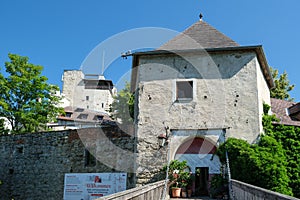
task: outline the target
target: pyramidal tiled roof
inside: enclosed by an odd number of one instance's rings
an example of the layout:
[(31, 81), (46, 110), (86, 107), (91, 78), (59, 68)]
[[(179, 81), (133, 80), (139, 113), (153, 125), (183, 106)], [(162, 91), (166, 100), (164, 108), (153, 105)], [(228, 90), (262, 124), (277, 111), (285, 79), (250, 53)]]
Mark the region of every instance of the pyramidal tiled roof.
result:
[(203, 48), (207, 49), (210, 48), (214, 48), (235, 47), (240, 45), (207, 23), (202, 20), (199, 20), (199, 21), (195, 23), (187, 29), (157, 49), (160, 50), (172, 50), (195, 49), (199, 49)]

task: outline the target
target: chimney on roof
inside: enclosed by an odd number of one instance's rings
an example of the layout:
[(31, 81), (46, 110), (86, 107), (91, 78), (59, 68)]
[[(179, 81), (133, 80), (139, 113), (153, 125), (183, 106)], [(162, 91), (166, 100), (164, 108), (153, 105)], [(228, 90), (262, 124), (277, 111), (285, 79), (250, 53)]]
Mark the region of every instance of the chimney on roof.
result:
[(201, 22), (203, 17), (202, 13), (201, 12), (199, 16), (200, 20)]

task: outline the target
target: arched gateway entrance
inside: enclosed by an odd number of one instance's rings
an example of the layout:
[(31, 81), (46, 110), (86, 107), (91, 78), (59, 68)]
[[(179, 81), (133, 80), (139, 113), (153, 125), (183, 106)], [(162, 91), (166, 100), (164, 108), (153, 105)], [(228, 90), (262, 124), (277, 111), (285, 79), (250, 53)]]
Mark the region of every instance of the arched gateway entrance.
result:
[(193, 185), (193, 190), (195, 195), (207, 195), (209, 190), (209, 183), (211, 179), (214, 174), (220, 174), (220, 168), (221, 164), (218, 156), (214, 154), (216, 150), (216, 146), (206, 139), (201, 137), (192, 137), (187, 140), (180, 145), (175, 154), (175, 159), (182, 161), (186, 160), (188, 165), (195, 176), (195, 179)]

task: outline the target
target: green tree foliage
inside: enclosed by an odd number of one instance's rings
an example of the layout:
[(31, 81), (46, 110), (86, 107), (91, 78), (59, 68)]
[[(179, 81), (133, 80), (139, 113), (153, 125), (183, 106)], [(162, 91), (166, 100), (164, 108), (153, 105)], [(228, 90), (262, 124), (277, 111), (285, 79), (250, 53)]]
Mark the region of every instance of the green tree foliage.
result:
[(255, 149), (257, 157), (256, 156), (257, 165), (259, 169), (259, 175), (264, 178), (260, 180), (261, 187), (269, 188), (271, 190), (279, 192), (285, 194), (289, 195), (293, 195), (291, 187), (289, 185), (290, 181), (286, 167), (287, 165), (287, 161), (285, 156), (285, 152), (281, 144), (273, 138), (269, 136), (262, 136), (261, 140), (260, 140), (258, 145)]
[(280, 143), (281, 143), (285, 151), (287, 163), (287, 169), (290, 180), (291, 180), (289, 184), (292, 189), (295, 196), (299, 198), (300, 198), (300, 128), (298, 127), (289, 126), (281, 125), (277, 125), (276, 127), (275, 125), (273, 131), (268, 133), (269, 136), (273, 138)]
[(262, 121), (264, 132), (266, 134), (273, 132), (274, 126), (273, 127), (273, 122), (279, 122), (279, 118), (278, 120), (274, 114), (270, 115), (268, 114), (271, 107), (267, 104), (263, 104), (263, 112), (264, 112), (263, 116)]
[(267, 115), (269, 107), (264, 106), (265, 114), (263, 117), (263, 122), (265, 134), (261, 138), (258, 144), (251, 145), (243, 140), (233, 138), (229, 138), (224, 144), (220, 146), (217, 152), (222, 162), (225, 162), (225, 150), (227, 149), (230, 161), (230, 166), (232, 178), (251, 184), (268, 189), (289, 195), (293, 195), (298, 198), (300, 198), (300, 128), (298, 127), (281, 125), (273, 125), (272, 122), (279, 120), (273, 115)]
[(226, 143), (220, 146), (218, 153), (222, 162), (225, 163), (225, 149), (227, 149), (229, 157), (230, 163), (231, 174), (233, 179), (236, 179), (247, 183), (278, 192), (289, 195), (292, 195), (292, 191), (288, 184), (290, 181), (287, 172), (286, 168), (287, 164), (285, 157), (284, 151), (281, 145), (274, 139), (268, 136), (263, 136), (260, 141), (260, 143), (255, 145), (251, 145), (245, 141), (240, 139), (233, 138), (229, 138)]
[[(169, 164), (169, 169), (168, 166), (168, 165), (163, 166), (162, 170), (160, 171), (164, 172), (164, 175), (167, 172), (169, 180), (170, 180), (169, 185), (173, 187), (178, 187), (185, 188), (191, 181), (191, 173), (188, 171), (190, 170), (187, 164), (187, 161), (172, 160)], [(167, 171), (168, 170), (168, 173)]]
[(47, 122), (54, 121), (58, 114), (63, 111), (62, 109), (57, 106), (61, 98), (51, 95), (60, 89), (57, 86), (51, 85), (46, 82), (47, 78), (41, 75), (43, 67), (41, 66), (28, 63), (28, 58), (14, 54), (9, 54), (10, 62), (5, 62), (6, 73), (8, 74), (6, 78), (3, 74), (0, 74), (0, 116), (7, 118), (12, 127), (12, 133), (27, 133), (45, 130)]
[(125, 85), (124, 89), (120, 90), (116, 96), (114, 97), (114, 101), (111, 106), (110, 108), (111, 116), (114, 119), (120, 119), (123, 124), (133, 123), (134, 111), (134, 94), (131, 92), (130, 87), (130, 83), (127, 82)]
[(286, 167), (290, 181), (289, 185), (292, 189), (294, 196), (300, 198), (300, 128), (298, 127), (282, 125), (273, 125), (272, 122), (279, 121), (274, 115), (266, 115), (266, 113), (263, 117), (263, 122), (266, 135), (273, 138), (281, 144), (285, 152), (286, 159), (287, 163)]
[[(290, 97), (289, 92), (294, 89), (294, 85), (290, 85), (288, 78), (288, 76), (286, 72), (280, 75), (277, 69), (270, 68), (271, 72), (275, 85), (275, 87), (271, 90), (271, 94), (270, 94), (272, 98), (280, 99), (284, 100), (293, 101), (293, 98)], [(277, 76), (279, 75), (279, 77)]]

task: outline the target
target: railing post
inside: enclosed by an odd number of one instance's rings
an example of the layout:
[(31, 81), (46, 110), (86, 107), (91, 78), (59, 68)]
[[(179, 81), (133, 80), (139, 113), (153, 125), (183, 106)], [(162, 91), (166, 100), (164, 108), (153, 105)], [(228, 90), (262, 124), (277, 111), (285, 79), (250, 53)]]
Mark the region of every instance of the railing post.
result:
[(232, 200), (234, 200), (234, 196), (232, 187), (231, 176), (230, 168), (229, 163), (228, 153), (226, 149), (226, 162), (227, 168), (228, 178), (228, 182), (229, 198)]
[(226, 160), (226, 164), (228, 179), (228, 185), (229, 195), (229, 199), (233, 200), (235, 199), (234, 196), (232, 187), (231, 176), (230, 167), (228, 153), (226, 145), (227, 138), (226, 135), (226, 129), (223, 129), (224, 136), (225, 140), (225, 150)]

